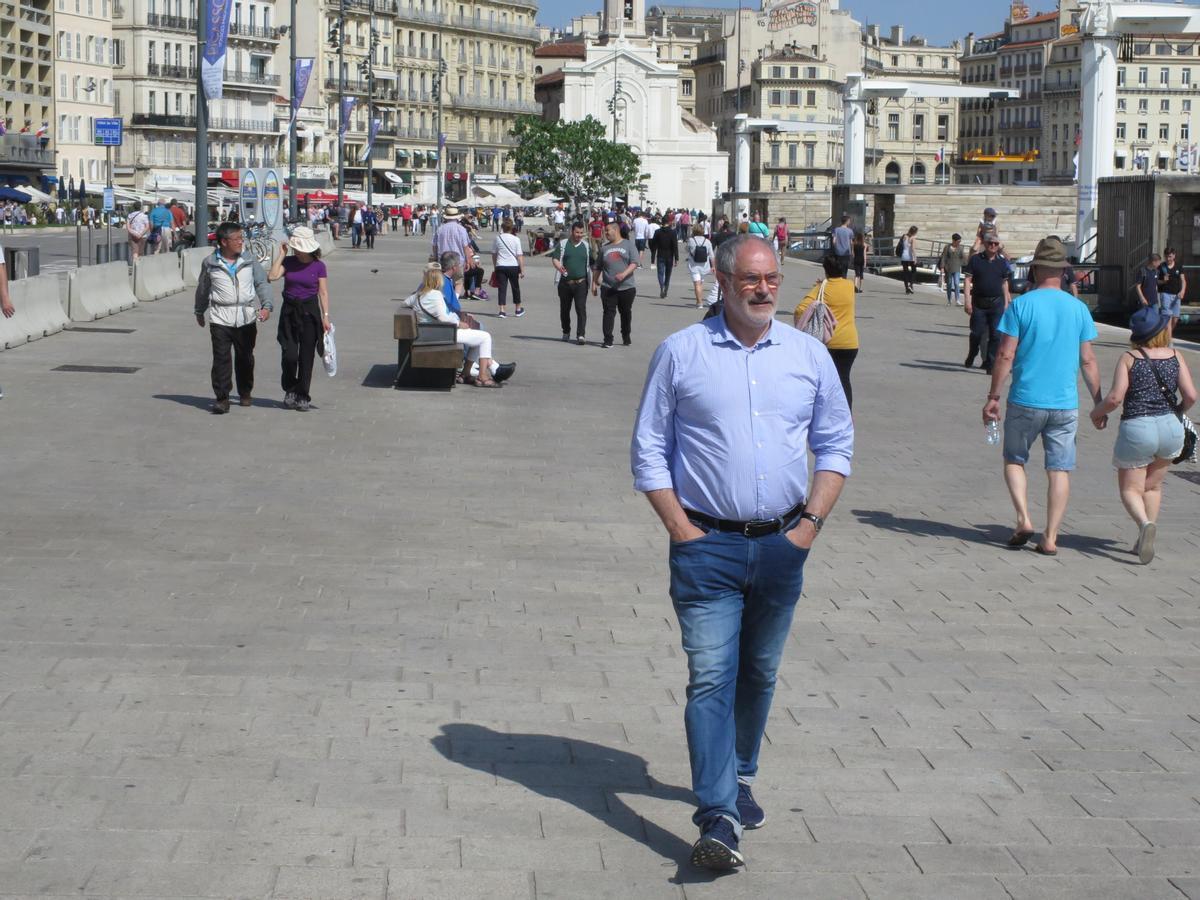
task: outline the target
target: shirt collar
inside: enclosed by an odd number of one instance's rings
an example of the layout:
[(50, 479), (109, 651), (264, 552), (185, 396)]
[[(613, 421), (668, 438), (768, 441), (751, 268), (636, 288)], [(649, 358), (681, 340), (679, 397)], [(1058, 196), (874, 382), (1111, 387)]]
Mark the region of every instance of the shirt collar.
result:
[(761, 338), (753, 348), (746, 348), (741, 342), (728, 328), (723, 310), (719, 315), (705, 321), (704, 323), (709, 330), (711, 342), (715, 345), (726, 344), (731, 344), (740, 349), (754, 350), (767, 345), (780, 343), (779, 336), (779, 323), (773, 320), (765, 336)]

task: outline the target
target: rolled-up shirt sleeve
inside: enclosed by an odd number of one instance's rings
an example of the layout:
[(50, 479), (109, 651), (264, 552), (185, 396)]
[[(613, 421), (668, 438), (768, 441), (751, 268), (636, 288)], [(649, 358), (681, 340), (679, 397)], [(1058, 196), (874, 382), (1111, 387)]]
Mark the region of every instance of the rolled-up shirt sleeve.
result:
[(675, 447), (674, 425), (675, 405), (674, 373), (675, 362), (669, 346), (665, 343), (658, 348), (652, 360), (637, 415), (631, 447), (631, 463), (635, 489), (642, 492), (674, 488), (671, 465)]
[(854, 435), (853, 419), (833, 361), (827, 353), (817, 360), (820, 381), (813, 410), (809, 433), (809, 446), (815, 458), (814, 471), (830, 471), (849, 477), (851, 473), (851, 460), (853, 455)]

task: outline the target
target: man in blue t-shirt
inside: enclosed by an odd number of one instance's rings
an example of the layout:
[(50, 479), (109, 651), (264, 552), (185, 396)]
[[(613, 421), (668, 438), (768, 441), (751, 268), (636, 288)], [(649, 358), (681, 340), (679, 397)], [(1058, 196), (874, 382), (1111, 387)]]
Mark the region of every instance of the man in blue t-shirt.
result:
[(1002, 337), (983, 414), (983, 421), (1000, 420), (1000, 388), (1011, 371), (1013, 376), (1004, 423), (1003, 459), (1005, 479), (1018, 520), (1008, 545), (1017, 548), (1033, 537), (1034, 529), (1027, 506), (1025, 466), (1034, 440), (1041, 435), (1048, 478), (1047, 523), (1036, 549), (1044, 555), (1056, 555), (1058, 533), (1069, 498), (1069, 473), (1074, 469), (1078, 408), (1077, 378), (1081, 370), (1090, 395), (1097, 403), (1102, 398), (1099, 369), (1090, 344), (1098, 335), (1087, 306), (1061, 288), (1062, 271), (1067, 265), (1066, 249), (1058, 238), (1048, 236), (1037, 245), (1029, 276), (1036, 289), (1016, 298), (1002, 316), (998, 329)]

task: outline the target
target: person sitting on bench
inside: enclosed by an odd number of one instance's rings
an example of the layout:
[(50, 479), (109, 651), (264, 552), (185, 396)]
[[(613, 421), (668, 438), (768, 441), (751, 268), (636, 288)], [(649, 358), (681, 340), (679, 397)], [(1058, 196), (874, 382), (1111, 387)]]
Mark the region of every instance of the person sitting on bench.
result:
[[(492, 377), (492, 338), (488, 333), (480, 330), (458, 327), (456, 331), (456, 341), (467, 348), (466, 358), (460, 374), (464, 383), (486, 388), (498, 388), (502, 385)], [(430, 263), (426, 268), (421, 288), (408, 298), (407, 304), (417, 313), (418, 324), (436, 322), (459, 324), (457, 316), (448, 311), (442, 290), (444, 274), (440, 263)], [(470, 373), (472, 363), (479, 363), (479, 375), (474, 377)]]

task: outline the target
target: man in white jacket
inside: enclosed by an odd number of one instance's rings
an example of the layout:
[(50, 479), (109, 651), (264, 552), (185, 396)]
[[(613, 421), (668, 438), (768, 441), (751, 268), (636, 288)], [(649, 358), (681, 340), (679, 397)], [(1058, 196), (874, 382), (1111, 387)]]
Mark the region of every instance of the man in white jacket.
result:
[(194, 312), (198, 326), (204, 327), (206, 311), (211, 335), (213, 359), (211, 376), (215, 400), (210, 409), (214, 414), (228, 413), (230, 406), (229, 397), (235, 375), (240, 406), (251, 407), (254, 371), (254, 352), (258, 322), (267, 322), (273, 307), (266, 271), (252, 255), (243, 255), (244, 237), (240, 224), (226, 222), (217, 227), (218, 250), (202, 262), (195, 297)]

